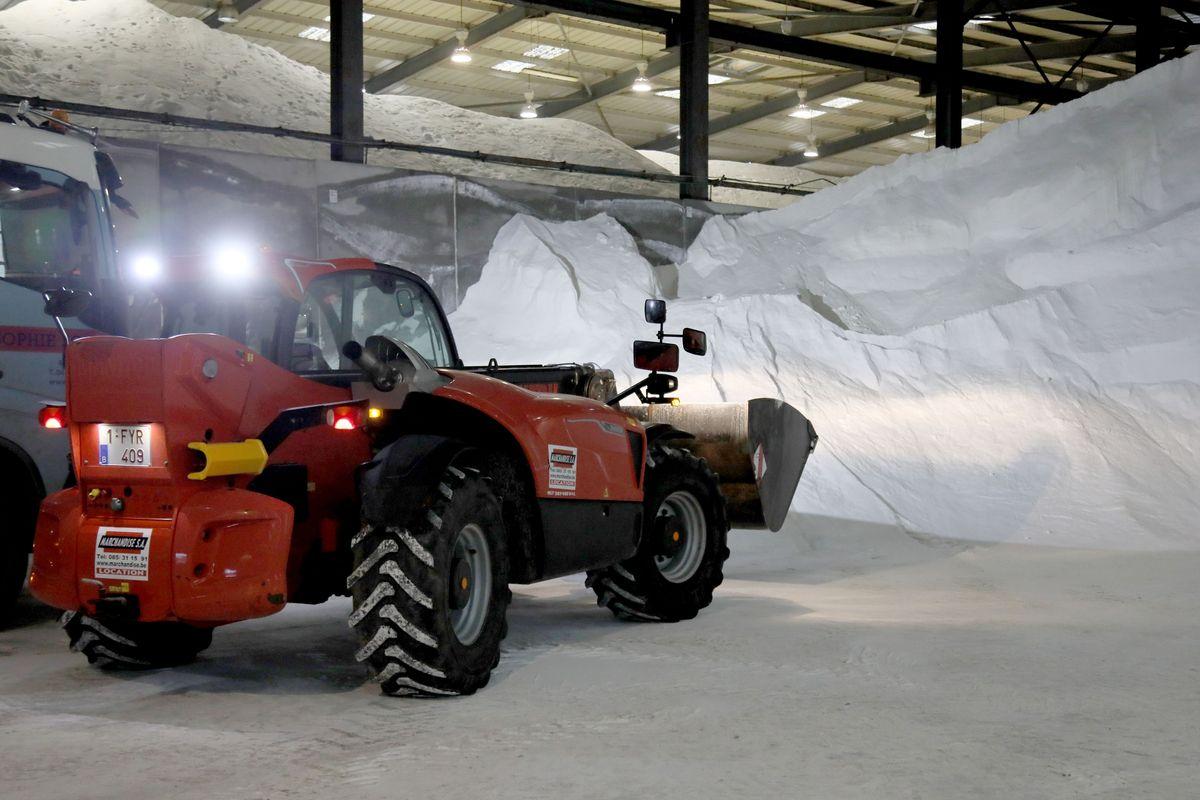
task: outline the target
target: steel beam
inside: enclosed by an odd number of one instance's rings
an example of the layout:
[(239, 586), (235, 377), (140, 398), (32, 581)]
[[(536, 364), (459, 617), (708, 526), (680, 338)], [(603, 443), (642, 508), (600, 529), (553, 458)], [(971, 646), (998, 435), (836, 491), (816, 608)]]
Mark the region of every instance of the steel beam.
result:
[(1137, 3), (1136, 54), (1136, 71), (1140, 73), (1151, 68), (1159, 63), (1162, 44), (1162, 28), (1161, 3), (1157, 0), (1141, 0)]
[[(936, 65), (922, 60), (815, 39), (792, 36), (773, 31), (711, 19), (709, 26), (710, 40), (737, 48), (794, 58), (801, 58), (931, 82), (936, 78)], [(515, 0), (533, 8), (636, 27), (673, 31), (679, 27), (679, 14), (670, 10), (617, 0)], [(1080, 93), (1072, 90), (984, 73), (965, 71), (962, 76), (962, 86), (973, 90), (999, 94), (1019, 100), (1057, 104), (1079, 97)]]
[[(543, 101), (538, 109), (540, 117), (557, 116), (615, 93), (628, 89), (639, 74), (637, 69), (633, 68), (592, 84), (589, 91), (583, 91), (561, 98)], [(647, 62), (646, 77), (654, 77), (675, 68), (680, 65), (680, 54), (678, 49), (672, 49), (668, 53)]]
[[(782, 95), (714, 119), (709, 119), (709, 133), (710, 137), (722, 132), (741, 126), (762, 118), (796, 108), (799, 102), (797, 94), (790, 90)], [(868, 80), (865, 72), (852, 72), (844, 75), (839, 75), (818, 82), (806, 88), (806, 100), (811, 101), (847, 90)], [(675, 134), (669, 134), (637, 146), (637, 149), (662, 150), (671, 150), (679, 146), (679, 141)]]
[(1096, 37), (1034, 43), (1028, 44), (1028, 50), (1020, 46), (987, 48), (963, 51), (963, 63), (965, 67), (1005, 65), (1029, 63), (1031, 54), (1040, 61), (1073, 58), (1085, 53), (1092, 55), (1108, 55), (1133, 51), (1136, 47), (1136, 36), (1132, 34), (1108, 35), (1097, 43)]
[[(364, 137), (363, 80), (364, 74), (362, 0), (342, 0), (330, 4), (330, 27), (331, 89), (330, 132), (333, 136), (360, 142)], [(360, 145), (335, 142), (330, 145), (332, 160), (365, 163), (365, 149)]]
[[(789, 153), (768, 163), (779, 166), (797, 166), (842, 154), (850, 151), (882, 142), (894, 137), (913, 133), (927, 126), (929, 122), (924, 113), (907, 117), (886, 125), (846, 137), (819, 144), (819, 156), (811, 158), (806, 157), (800, 152)], [(976, 113), (998, 105), (997, 99), (990, 97), (982, 97), (966, 101), (963, 105), (963, 112), (967, 114)]]
[(962, 147), (962, 114), (963, 30), (965, 24), (963, 0), (939, 0), (937, 6), (936, 57), (936, 116), (935, 120), (936, 146), (955, 148)]
[[(366, 91), (373, 93), (384, 92), (407, 78), (448, 59), (458, 45), (457, 37), (452, 37), (432, 47), (408, 58), (401, 63), (376, 75), (365, 83)], [(500, 33), (518, 23), (529, 15), (529, 10), (520, 6), (515, 6), (486, 20), (469, 30), (466, 42), (468, 46), (478, 44)]]
[(691, 179), (680, 186), (680, 196), (684, 199), (708, 200), (709, 196), (708, 176), (709, 144), (708, 116), (709, 110), (709, 0), (681, 0), (680, 24), (677, 30), (680, 48), (680, 173)]

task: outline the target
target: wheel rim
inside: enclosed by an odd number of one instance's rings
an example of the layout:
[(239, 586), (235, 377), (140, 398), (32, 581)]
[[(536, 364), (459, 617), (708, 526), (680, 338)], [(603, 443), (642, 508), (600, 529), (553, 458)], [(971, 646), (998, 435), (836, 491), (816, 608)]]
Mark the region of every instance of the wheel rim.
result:
[(473, 522), (461, 529), (454, 541), (450, 575), (449, 597), (460, 600), (451, 611), (450, 617), (453, 632), (461, 644), (469, 645), (478, 639), (486, 622), (492, 589), (492, 569), (489, 546), (482, 528)]
[(690, 492), (681, 490), (672, 493), (665, 498), (658, 510), (656, 522), (664, 538), (662, 545), (664, 553), (655, 557), (656, 566), (665, 579), (674, 583), (683, 583), (695, 574), (703, 561), (707, 543), (707, 528), (703, 511), (699, 500)]

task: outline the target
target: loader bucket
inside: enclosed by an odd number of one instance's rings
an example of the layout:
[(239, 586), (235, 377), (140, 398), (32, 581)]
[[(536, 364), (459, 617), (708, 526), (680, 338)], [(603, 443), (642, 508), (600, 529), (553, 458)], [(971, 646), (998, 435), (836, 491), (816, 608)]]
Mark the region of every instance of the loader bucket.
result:
[(809, 420), (785, 401), (760, 397), (746, 403), (677, 405), (659, 404), (625, 407), (621, 409), (647, 424), (668, 424), (695, 437), (685, 443), (686, 447), (705, 459), (721, 480), (731, 524), (737, 527), (780, 529), (784, 523), (799, 479), (818, 438)]

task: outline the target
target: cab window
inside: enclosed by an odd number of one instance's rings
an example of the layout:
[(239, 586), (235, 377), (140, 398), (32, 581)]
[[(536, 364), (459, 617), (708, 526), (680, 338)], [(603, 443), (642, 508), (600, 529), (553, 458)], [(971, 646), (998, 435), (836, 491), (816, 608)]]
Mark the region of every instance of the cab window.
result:
[(0, 159), (0, 277), (37, 286), (48, 280), (47, 287), (68, 276), (77, 276), (90, 286), (101, 274), (100, 247), (101, 220), (98, 195), (83, 182), (53, 170)]
[(362, 342), (372, 335), (384, 336), (412, 347), (434, 366), (451, 367), (453, 359), (439, 312), (433, 299), (421, 285), (402, 276), (382, 270), (328, 274), (314, 280), (309, 285), (298, 314), (292, 356), (292, 369), (297, 372), (313, 372), (358, 369), (340, 353), (342, 346), (351, 339)]

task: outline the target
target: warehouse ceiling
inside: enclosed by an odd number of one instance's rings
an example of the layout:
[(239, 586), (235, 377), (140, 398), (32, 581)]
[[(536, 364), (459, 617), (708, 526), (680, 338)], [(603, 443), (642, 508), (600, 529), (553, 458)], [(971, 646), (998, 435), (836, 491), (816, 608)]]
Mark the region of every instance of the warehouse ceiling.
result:
[[(471, 0), (377, 0), (364, 4), (365, 63), (368, 91), (422, 96), (497, 115), (518, 116), (530, 92), (540, 115), (586, 121), (636, 148), (673, 149), (679, 114), (677, 50), (668, 48), (663, 34), (523, 3), (517, 5)], [(711, 55), (711, 158), (760, 163), (797, 164), (830, 176), (845, 176), (933, 146), (925, 117), (933, 102), (916, 80), (809, 59), (727, 46)], [(975, 12), (965, 32), (964, 66), (973, 71), (1087, 92), (1135, 73), (1136, 30), (1128, 2), (1049, 3), (1023, 0), (966, 3)], [(912, 59), (933, 59), (937, 35), (933, 2), (890, 3), (882, 0), (711, 0), (712, 19)], [(208, 24), (273, 48), (302, 63), (329, 70), (328, 3), (305, 0), (239, 0), (221, 5), (207, 0), (156, 3), (172, 14), (205, 19)], [(968, 91), (965, 96), (964, 143), (974, 142), (1004, 122), (1030, 115), (1037, 106)], [(1200, 41), (1200, 2), (1163, 3), (1161, 24), (1164, 58), (1183, 53)], [(459, 41), (458, 30), (468, 31), (469, 64), (448, 58)], [(643, 71), (651, 90), (635, 93), (632, 84)], [(678, 3), (645, 2), (641, 5), (678, 11)]]

